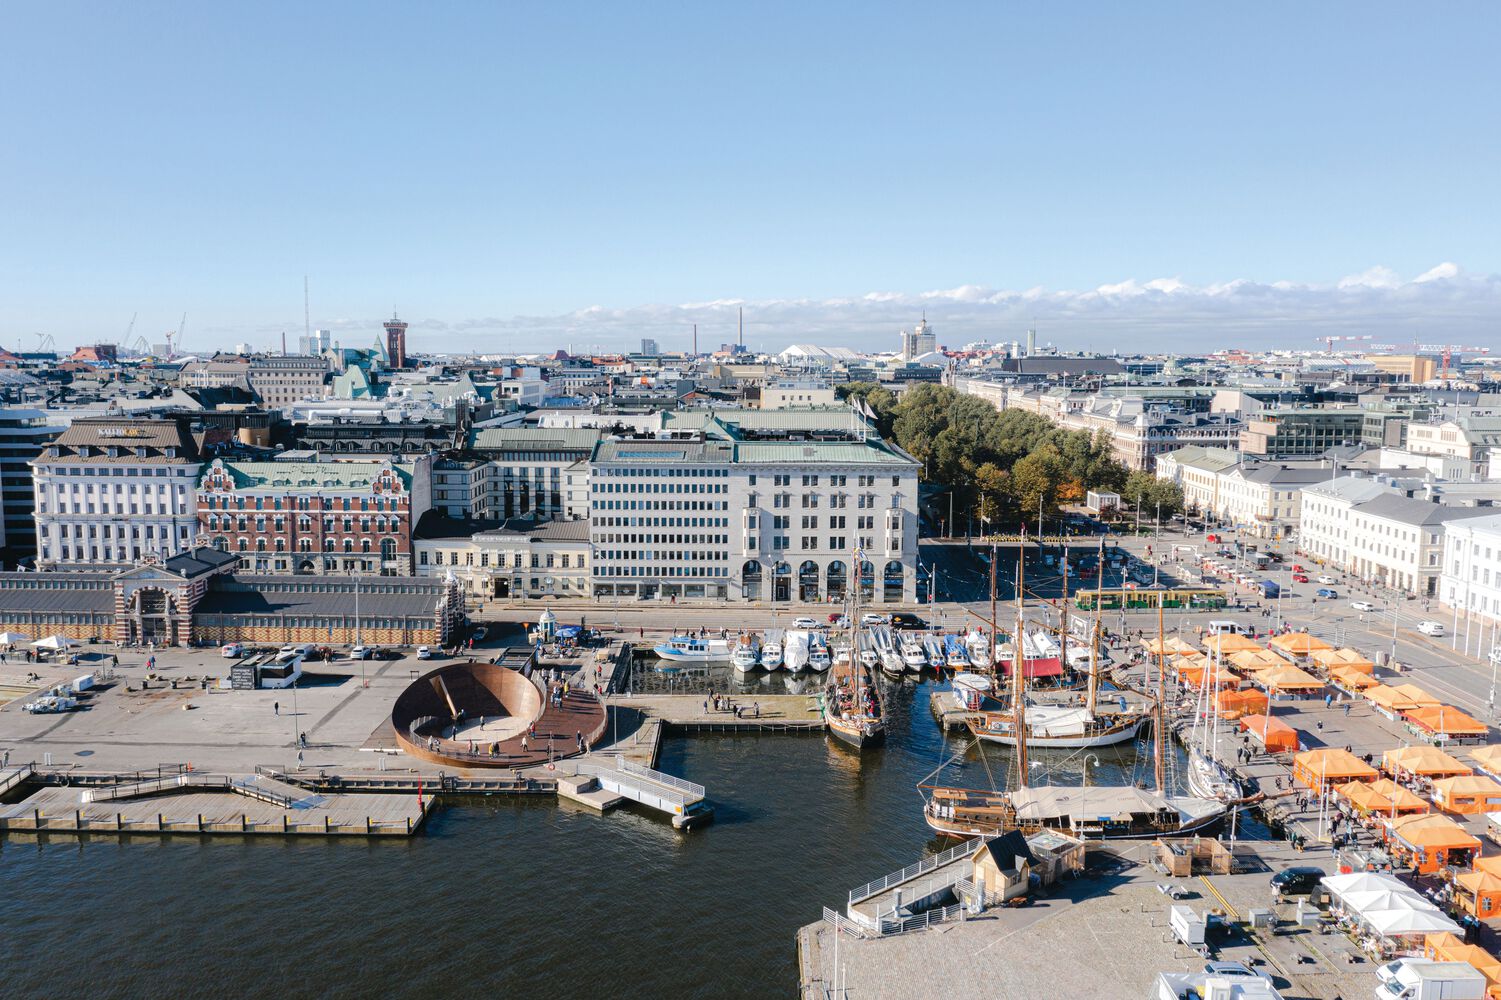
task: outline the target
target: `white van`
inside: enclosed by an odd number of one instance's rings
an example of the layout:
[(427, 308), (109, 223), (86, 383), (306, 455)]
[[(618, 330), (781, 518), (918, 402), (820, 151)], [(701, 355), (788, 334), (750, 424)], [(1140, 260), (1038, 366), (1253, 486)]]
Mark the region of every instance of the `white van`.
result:
[(1418, 622), (1417, 629), (1420, 633), (1433, 637), (1441, 637), (1445, 635), (1445, 627), (1441, 622), (1429, 620)]
[(1225, 633), (1231, 633), (1249, 636), (1253, 634), (1254, 630), (1251, 626), (1232, 620), (1211, 620), (1205, 624), (1205, 630), (1207, 634), (1214, 635)]

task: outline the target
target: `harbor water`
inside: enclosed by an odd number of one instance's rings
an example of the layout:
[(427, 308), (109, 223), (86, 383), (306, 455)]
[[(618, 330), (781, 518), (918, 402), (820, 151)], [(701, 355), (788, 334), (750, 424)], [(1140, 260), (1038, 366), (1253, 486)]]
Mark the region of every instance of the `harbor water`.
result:
[[(0, 922), (7, 940), (5, 995), (57, 997), (220, 994), (261, 997), (423, 997), (508, 989), (534, 1000), (613, 993), (658, 997), (753, 998), (794, 995), (797, 983), (795, 930), (843, 901), (850, 888), (909, 864), (937, 845), (922, 821), (918, 784), (965, 742), (943, 736), (927, 707), (934, 681), (887, 683), (889, 742), (861, 757), (821, 735), (723, 734), (667, 740), (659, 766), (708, 786), (717, 821), (705, 830), (682, 834), (657, 817), (624, 809), (603, 817), (545, 799), (474, 799), (446, 804), (417, 837), (401, 840), (67, 836), (0, 839)], [(947, 783), (984, 787), (1004, 781), (1010, 754), (991, 746), (981, 758), (973, 749), (941, 777)], [(1151, 761), (1128, 748), (1088, 762), (1091, 782), (1150, 779)], [(1059, 753), (1054, 778), (1077, 784), (1084, 758)]]

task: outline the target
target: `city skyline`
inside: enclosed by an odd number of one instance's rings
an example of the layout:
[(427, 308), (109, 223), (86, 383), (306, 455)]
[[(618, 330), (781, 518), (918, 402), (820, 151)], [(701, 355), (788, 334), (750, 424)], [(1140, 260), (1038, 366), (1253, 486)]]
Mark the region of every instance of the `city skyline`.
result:
[[(0, 190), (13, 239), (0, 249), (0, 342), (14, 348), (49, 333), (63, 343), (120, 338), (134, 313), (148, 343), (189, 315), (188, 349), (270, 344), (302, 330), (302, 276), (311, 276), (313, 325), (373, 332), (392, 303), (413, 322), (413, 349), (532, 350), (572, 342), (618, 349), (643, 336), (686, 343), (690, 323), (729, 331), (725, 309), (684, 308), (683, 303), (747, 304), (748, 343), (778, 350), (790, 342), (862, 343), (915, 323), (924, 305), (945, 343), (1018, 336), (1029, 326), (1066, 347), (1109, 349), (1113, 340), (1169, 350), (1200, 341), (1206, 324), (1251, 346), (1300, 346), (1319, 332), (1371, 332), (1378, 340), (1468, 342), (1494, 335), (1501, 261), (1491, 180), (1501, 168), (1486, 67), (1499, 13), (1486, 6), (1451, 7), (1444, 18), (1340, 4), (1270, 13), (1177, 6), (1057, 12), (958, 7), (940, 22), (897, 9), (762, 7), (754, 13), (582, 7), (568, 11), (453, 5), (421, 10), (332, 3), (285, 18), (149, 3), (128, 9), (10, 8), (0, 83), (16, 95)], [(1448, 261), (1465, 269), (1457, 277), (1417, 281)]]

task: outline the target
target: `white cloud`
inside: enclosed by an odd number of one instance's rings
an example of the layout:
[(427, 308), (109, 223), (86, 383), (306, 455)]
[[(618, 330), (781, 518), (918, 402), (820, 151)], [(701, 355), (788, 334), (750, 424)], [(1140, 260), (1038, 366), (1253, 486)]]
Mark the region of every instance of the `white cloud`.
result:
[[(592, 305), (559, 315), (412, 320), (411, 339), (416, 350), (534, 352), (570, 346), (574, 351), (634, 349), (643, 337), (656, 339), (667, 350), (687, 349), (696, 322), (701, 350), (735, 341), (738, 310), (744, 308), (747, 345), (777, 351), (794, 342), (875, 350), (895, 348), (898, 330), (911, 327), (925, 312), (942, 345), (956, 346), (979, 339), (1002, 342), (1023, 339), (1027, 328), (1036, 326), (1040, 341), (1068, 349), (1197, 351), (1230, 346), (1310, 348), (1321, 335), (1372, 334), (1377, 342), (1460, 342), (1501, 347), (1501, 276), (1468, 273), (1446, 261), (1409, 280), (1380, 265), (1330, 284), (1236, 279), (1195, 286), (1173, 276), (1143, 280), (1128, 278), (1084, 290), (1004, 289), (972, 283), (922, 291), (874, 291), (816, 299), (746, 300), (727, 298), (677, 304)], [(344, 319), (326, 324), (346, 346), (371, 344), (380, 329), (379, 320)], [(225, 331), (224, 342), (254, 338), (249, 331)]]

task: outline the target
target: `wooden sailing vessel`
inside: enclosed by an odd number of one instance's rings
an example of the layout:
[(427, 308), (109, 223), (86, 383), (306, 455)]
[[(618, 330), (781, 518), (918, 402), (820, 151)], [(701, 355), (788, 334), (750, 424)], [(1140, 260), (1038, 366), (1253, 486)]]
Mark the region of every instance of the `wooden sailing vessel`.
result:
[[(923, 814), (930, 828), (946, 835), (965, 837), (1002, 834), (1014, 829), (1029, 834), (1050, 829), (1085, 839), (1135, 838), (1193, 833), (1213, 825), (1226, 814), (1226, 804), (1210, 799), (1166, 794), (1163, 754), (1164, 738), (1162, 659), (1159, 653), (1158, 695), (1153, 705), (1156, 791), (1125, 785), (1028, 787), (1030, 736), (1024, 690), (1022, 642), (1014, 642), (1010, 730), (1015, 735), (1016, 785), (1011, 791), (990, 791), (929, 785)], [(1017, 636), (1023, 634), (1024, 551), (1018, 562), (1017, 591)], [(1091, 672), (1097, 680), (1097, 663)]]
[(885, 740), (885, 727), (881, 697), (873, 672), (859, 654), (858, 602), (863, 552), (857, 549), (854, 557), (855, 577), (849, 595), (848, 617), (850, 656), (834, 663), (823, 697), (823, 712), (827, 732), (841, 742), (858, 749), (876, 746)]

